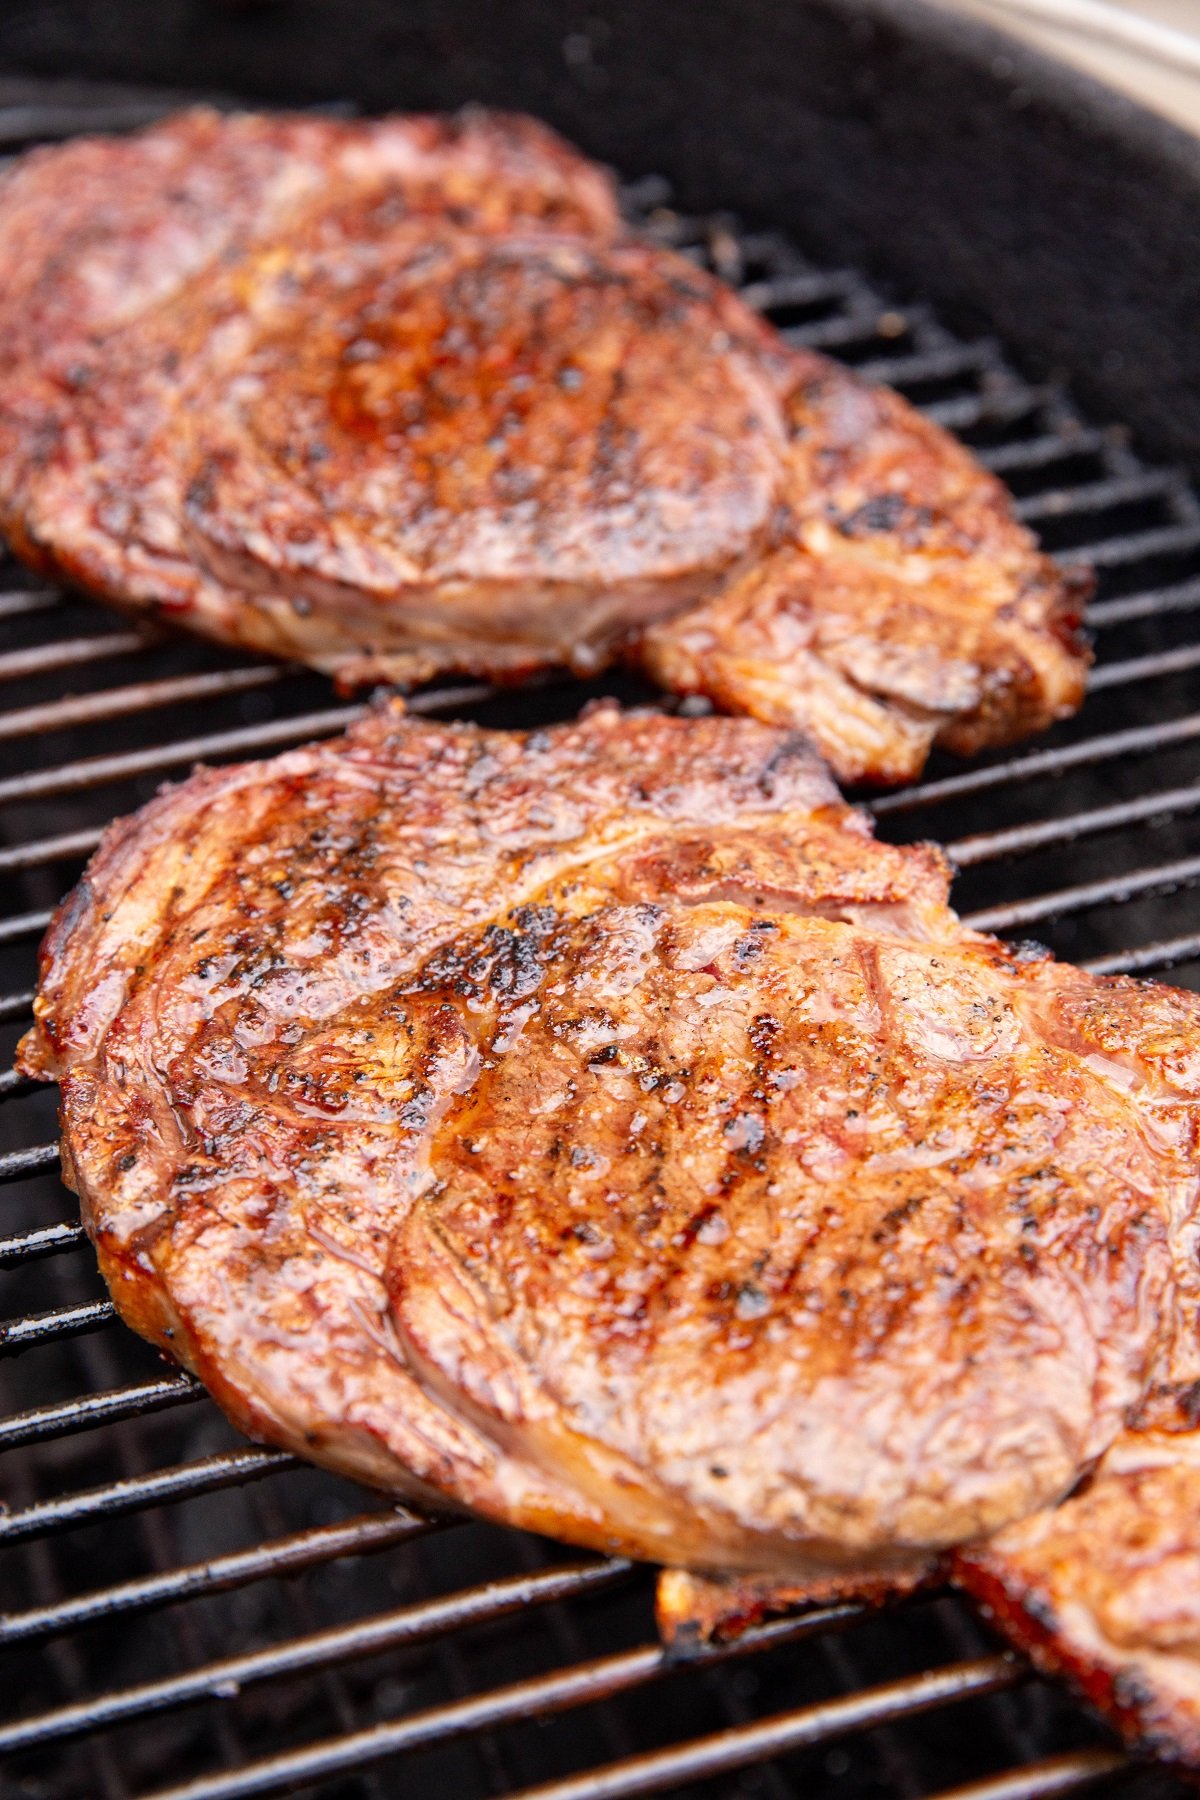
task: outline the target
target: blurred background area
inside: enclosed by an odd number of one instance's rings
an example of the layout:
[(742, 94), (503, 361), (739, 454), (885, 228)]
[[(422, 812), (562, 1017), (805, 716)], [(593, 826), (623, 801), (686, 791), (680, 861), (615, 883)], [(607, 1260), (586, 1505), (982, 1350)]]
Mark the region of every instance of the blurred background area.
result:
[(1018, 37), (1073, 64), (1195, 132), (1200, 133), (1200, 0), (933, 0), (946, 9), (1004, 27)]

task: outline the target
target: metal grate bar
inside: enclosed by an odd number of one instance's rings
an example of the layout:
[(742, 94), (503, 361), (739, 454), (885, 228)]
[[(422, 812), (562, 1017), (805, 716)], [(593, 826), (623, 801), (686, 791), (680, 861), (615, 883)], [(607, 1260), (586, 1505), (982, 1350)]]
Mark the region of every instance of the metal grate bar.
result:
[(258, 1682), (330, 1667), (508, 1616), (526, 1608), (574, 1598), (615, 1585), (632, 1571), (630, 1563), (616, 1562), (570, 1564), (494, 1582), (416, 1605), (373, 1615), (354, 1624), (300, 1637), (259, 1651), (223, 1659), (185, 1673), (0, 1726), (0, 1753), (10, 1754), (31, 1745), (114, 1726), (125, 1721), (209, 1698)]
[(1101, 734), (1073, 744), (1030, 753), (989, 767), (974, 768), (949, 777), (916, 785), (872, 800), (869, 809), (878, 816), (915, 809), (946, 800), (966, 797), (1009, 785), (1026, 785), (1032, 780), (1059, 776), (1070, 769), (1084, 767), (1106, 760), (1156, 752), (1161, 749), (1200, 736), (1200, 712), (1173, 721)]
[(866, 1689), (847, 1696), (792, 1711), (635, 1758), (581, 1776), (524, 1789), (511, 1800), (623, 1800), (627, 1796), (660, 1792), (686, 1782), (715, 1776), (851, 1732), (902, 1719), (954, 1702), (998, 1692), (1013, 1685), (1021, 1673), (1008, 1657), (982, 1658)]
[(68, 138), (87, 131), (122, 131), (151, 123), (171, 109), (173, 102), (141, 101), (125, 101), (82, 107), (67, 104), (56, 107), (48, 105), (16, 105), (0, 108), (0, 143), (22, 147), (33, 139)]
[[(590, 1704), (647, 1684), (670, 1674), (675, 1666), (666, 1651), (658, 1644), (590, 1661), (286, 1753), (145, 1796), (143, 1800), (241, 1800), (313, 1783), (365, 1766), (380, 1759), (461, 1733), (482, 1731), (502, 1723)], [(833, 1607), (752, 1630), (733, 1642), (708, 1646), (689, 1660), (693, 1668), (748, 1657), (759, 1651), (851, 1623), (864, 1614), (860, 1606)], [(1003, 1665), (1009, 1682), (1019, 1678), (1019, 1670), (1005, 1657), (990, 1660)]]
[(248, 1449), (218, 1454), (196, 1462), (35, 1503), (18, 1511), (0, 1515), (0, 1543), (23, 1541), (111, 1516), (207, 1493), (297, 1466), (297, 1459), (285, 1452), (265, 1449)]
[[(112, 1301), (100, 1300), (81, 1303), (0, 1323), (0, 1355), (13, 1355), (66, 1337), (70, 1337), (104, 1328), (117, 1317)], [(0, 1521), (0, 1538), (3, 1534), (3, 1525)]]
[(1089, 693), (1124, 685), (1190, 671), (1200, 665), (1200, 644), (1193, 644), (1142, 656), (1101, 664), (1090, 671), (1088, 682)]
[(1121, 904), (1135, 895), (1166, 891), (1200, 879), (1200, 857), (1191, 857), (1162, 865), (1054, 891), (1025, 900), (964, 915), (964, 922), (976, 930), (1000, 932), (1024, 927), (1039, 921), (1106, 904)]
[(1014, 424), (1037, 412), (1046, 403), (1048, 393), (1019, 387), (1007, 394), (989, 392), (932, 403), (921, 408), (925, 415), (948, 430), (961, 432), (985, 425)]
[(1095, 429), (1075, 428), (1065, 432), (1055, 432), (1011, 444), (978, 448), (972, 454), (994, 473), (1005, 474), (1042, 468), (1057, 462), (1102, 454), (1108, 447), (1109, 441), (1105, 434)]
[(1096, 541), (1071, 550), (1072, 558), (1099, 569), (1117, 567), (1167, 555), (1176, 555), (1200, 549), (1200, 524), (1178, 524)]
[(1099, 1783), (1132, 1772), (1129, 1760), (1119, 1752), (1097, 1748), (1073, 1752), (941, 1792), (934, 1800), (1055, 1800), (1056, 1796), (1075, 1793)]
[[(59, 1162), (59, 1152), (56, 1144), (34, 1146), (30, 1149), (11, 1152), (0, 1157), (0, 1183), (9, 1183), (39, 1172), (57, 1167)], [(5, 1001), (0, 1001), (0, 1019), (20, 1016), (20, 1011), (31, 1012), (33, 995), (24, 996), (13, 996)], [(25, 1005), (15, 1014), (7, 1009), (23, 998)]]
[(122, 632), (63, 640), (0, 654), (0, 682), (44, 674), (137, 652), (147, 648), (150, 641), (146, 634), (137, 632)]
[(452, 1527), (458, 1520), (425, 1518), (399, 1508), (383, 1514), (359, 1514), (337, 1524), (293, 1533), (250, 1549), (183, 1566), (17, 1614), (0, 1617), (0, 1646), (55, 1636), (123, 1613), (148, 1611), (204, 1596), (232, 1591), (269, 1578), (287, 1577), (350, 1556), (373, 1554)]
[(1184, 787), (1165, 790), (1106, 806), (959, 839), (944, 847), (952, 865), (962, 869), (1006, 857), (1023, 855), (1052, 843), (1063, 843), (1129, 825), (1174, 816), (1200, 806), (1200, 782)]
[(1171, 613), (1190, 611), (1200, 607), (1200, 577), (1169, 586), (1140, 590), (1134, 594), (1090, 603), (1087, 610), (1088, 623), (1094, 627), (1108, 628), (1131, 622), (1158, 618)]
[(1017, 500), (1014, 507), (1017, 514), (1027, 524), (1092, 512), (1163, 496), (1176, 490), (1180, 479), (1169, 471), (1147, 471), (1129, 475), (1116, 476), (1084, 485), (1052, 490)]
[(0, 712), (0, 740), (100, 723), (158, 708), (253, 691), (274, 684), (297, 672), (289, 665), (275, 664), (246, 667), (147, 681), (60, 699), (24, 708)]
[(805, 324), (778, 327), (785, 342), (796, 348), (831, 350), (845, 349), (856, 344), (869, 344), (876, 335), (877, 314), (873, 311), (856, 312), (848, 316), (836, 317)]
[(742, 299), (755, 310), (766, 313), (788, 307), (843, 302), (853, 297), (859, 289), (859, 280), (854, 272), (837, 270), (783, 274), (747, 284), (740, 289)]
[(925, 351), (873, 358), (858, 365), (857, 373), (865, 379), (894, 386), (898, 386), (980, 372), (995, 363), (995, 346), (986, 341), (982, 343), (952, 344)]
[(21, 589), (0, 593), (0, 620), (38, 612), (60, 609), (62, 605), (62, 595), (56, 590)]
[(330, 735), (343, 730), (366, 712), (362, 705), (348, 705), (204, 735), (180, 739), (139, 750), (86, 759), (45, 770), (26, 772), (0, 781), (0, 802), (22, 801), (86, 789), (112, 781), (125, 780), (212, 758), (271, 748), (284, 743)]
[(44, 908), (0, 920), (0, 945), (14, 941), (24, 937), (41, 934), (48, 925), (53, 915), (52, 909)]
[(1193, 933), (1147, 945), (1140, 948), (1117, 952), (1084, 962), (1082, 967), (1098, 975), (1134, 974), (1169, 968), (1200, 957), (1200, 933)]
[(0, 1450), (134, 1417), (204, 1398), (205, 1390), (191, 1375), (180, 1375), (34, 1408), (0, 1419)]
[[(111, 781), (129, 779), (204, 760), (270, 749), (295, 740), (312, 740), (342, 732), (367, 713), (368, 707), (360, 703), (295, 715), (220, 732), (181, 739), (135, 751), (87, 759), (0, 780), (0, 804), (83, 790)], [(426, 690), (408, 697), (405, 706), (410, 713), (425, 714), (465, 708), (496, 697), (497, 689), (488, 683), (471, 683)]]
[[(81, 1224), (64, 1222), (0, 1238), (0, 1266), (17, 1264), (73, 1249), (86, 1242), (86, 1234)], [(4, 1340), (0, 1336), (0, 1347)]]
[(19, 845), (0, 848), (0, 873), (33, 868), (60, 860), (75, 860), (89, 854), (97, 845), (102, 835), (103, 827), (93, 827)]

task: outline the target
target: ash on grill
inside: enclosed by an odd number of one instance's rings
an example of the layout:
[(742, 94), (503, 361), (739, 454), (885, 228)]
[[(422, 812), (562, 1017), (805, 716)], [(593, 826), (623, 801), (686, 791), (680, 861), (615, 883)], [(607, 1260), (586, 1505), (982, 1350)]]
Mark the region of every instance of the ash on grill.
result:
[[(377, 1800), (396, 1792), (580, 1800), (648, 1792), (799, 1795), (822, 1783), (846, 1797), (962, 1792), (980, 1800), (1061, 1794), (1130, 1770), (1103, 1731), (1062, 1694), (998, 1650), (958, 1601), (934, 1595), (882, 1616), (844, 1605), (755, 1631), (739, 1644), (672, 1668), (655, 1642), (648, 1574), (475, 1523), (423, 1520), (291, 1460), (238, 1442), (200, 1391), (114, 1322), (68, 1196), (55, 1179), (53, 1096), (0, 1073), (0, 1179), (10, 1187), (0, 1243), (0, 1493), (0, 1647), (6, 1652), (0, 1793), (52, 1800), (212, 1800), (295, 1791)], [(732, 280), (796, 342), (826, 349), (909, 395), (1007, 478), (1049, 548), (1096, 564), (1098, 657), (1084, 714), (1027, 751), (971, 766), (937, 761), (921, 786), (874, 803), (885, 835), (940, 838), (962, 871), (955, 900), (973, 924), (1048, 941), (1059, 953), (1103, 970), (1162, 971), (1191, 986), (1200, 981), (1200, 941), (1186, 889), (1200, 876), (1200, 712), (1188, 710), (1200, 657), (1200, 504), (1179, 475), (1144, 464), (1119, 432), (1085, 424), (1059, 389), (1027, 382), (991, 341), (961, 341), (920, 304), (893, 304), (851, 272), (815, 269), (792, 243), (729, 218), (681, 218), (660, 181), (629, 187), (628, 209), (649, 230)], [(106, 823), (196, 762), (251, 756), (342, 729), (356, 713), (307, 672), (240, 661), (199, 643), (141, 639), (77, 598), (39, 587), (10, 562), (0, 567), (0, 875), (0, 1032), (4, 1068), (30, 1008), (36, 939)], [(512, 696), (468, 685), (419, 696), (414, 705), (510, 726), (569, 716), (587, 695), (575, 683)], [(1142, 1797), (1177, 1791), (1169, 1775), (1151, 1770), (1131, 1777)], [(612, 678), (589, 690), (646, 695)]]

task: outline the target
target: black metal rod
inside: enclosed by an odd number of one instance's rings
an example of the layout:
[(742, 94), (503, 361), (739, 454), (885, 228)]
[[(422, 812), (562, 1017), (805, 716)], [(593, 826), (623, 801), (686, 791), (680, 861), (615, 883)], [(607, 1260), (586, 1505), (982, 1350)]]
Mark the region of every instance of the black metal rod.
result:
[(97, 845), (102, 834), (103, 827), (90, 827), (22, 844), (0, 847), (0, 873), (32, 868), (58, 861), (75, 860), (88, 855)]
[(865, 379), (898, 387), (927, 380), (948, 379), (961, 375), (973, 375), (995, 363), (995, 345), (986, 341), (951, 345), (905, 354), (872, 358), (858, 365), (858, 373)]
[(87, 131), (122, 131), (151, 123), (173, 109), (177, 102), (165, 100), (124, 100), (80, 106), (70, 105), (17, 105), (0, 108), (0, 143), (22, 145), (38, 140), (69, 138)]
[(140, 652), (150, 647), (152, 640), (143, 633), (125, 631), (57, 640), (16, 650), (0, 653), (0, 682), (24, 678)]
[(860, 282), (853, 271), (831, 271), (782, 273), (749, 283), (740, 289), (741, 298), (757, 311), (764, 312), (788, 306), (844, 302), (860, 290)]
[(973, 452), (977, 460), (994, 472), (1000, 474), (1042, 468), (1056, 462), (1101, 455), (1108, 447), (1106, 436), (1100, 430), (1079, 427), (1050, 433), (1008, 444), (975, 448)]
[[(144, 1800), (243, 1800), (290, 1791), (462, 1732), (479, 1732), (509, 1721), (596, 1703), (663, 1677), (676, 1667), (659, 1644), (602, 1658), (430, 1710), (263, 1759), (144, 1796)], [(828, 1706), (861, 1706), (855, 1721), (827, 1714), (825, 1706), (811, 1706), (785, 1716), (797, 1731), (825, 1735), (883, 1723), (887, 1718), (937, 1705), (936, 1684), (944, 1685), (946, 1699), (960, 1699), (1014, 1685), (1024, 1671), (1008, 1656), (993, 1656), (896, 1683)], [(691, 1668), (732, 1660), (850, 1622), (862, 1613), (861, 1607), (827, 1607), (819, 1613), (756, 1628), (730, 1643), (715, 1644), (691, 1659)], [(754, 1752), (740, 1760), (757, 1760)]]
[(1011, 391), (1004, 393), (985, 391), (978, 394), (936, 402), (920, 407), (923, 414), (947, 430), (962, 432), (983, 424), (1011, 424), (1034, 413), (1047, 399), (1047, 390), (1026, 388), (1014, 383)]
[(1129, 950), (1117, 952), (1084, 962), (1082, 966), (1091, 973), (1103, 975), (1138, 973), (1168, 968), (1200, 957), (1200, 933), (1193, 933)]
[(345, 1557), (372, 1554), (460, 1524), (455, 1518), (425, 1518), (398, 1508), (382, 1513), (359, 1514), (336, 1524), (296, 1532), (245, 1550), (178, 1567), (0, 1618), (0, 1645), (6, 1646), (60, 1635), (120, 1614), (143, 1612), (205, 1596), (240, 1589), (265, 1579), (284, 1578)]
[(1200, 644), (1190, 644), (1173, 649), (1098, 665), (1090, 671), (1088, 679), (1088, 692), (1096, 692), (1145, 680), (1160, 679), (1175, 674), (1189, 672), (1200, 665)]
[(74, 1222), (62, 1222), (0, 1238), (0, 1266), (16, 1264), (37, 1259), (73, 1249), (86, 1242), (86, 1234), (81, 1224)]
[(779, 327), (781, 337), (792, 347), (828, 350), (844, 349), (855, 344), (869, 344), (876, 336), (877, 308), (873, 307), (806, 323)]
[(947, 1790), (940, 1791), (933, 1800), (1054, 1800), (1055, 1796), (1073, 1794), (1098, 1783), (1136, 1772), (1137, 1765), (1119, 1751), (1097, 1747), (1067, 1753)]
[[(0, 1323), (0, 1356), (12, 1355), (62, 1339), (104, 1328), (117, 1317), (112, 1301), (106, 1299), (74, 1304), (42, 1313), (24, 1316)], [(3, 1525), (0, 1521), (0, 1538), (3, 1534)]]
[[(57, 1168), (59, 1161), (59, 1150), (57, 1144), (46, 1144), (7, 1153), (0, 1157), (0, 1183), (10, 1183), (48, 1169)], [(31, 1010), (33, 995), (24, 996), (11, 996), (0, 1002), (0, 1019), (15, 1017)], [(11, 1012), (5, 1009), (21, 1000), (25, 1001), (24, 1005)]]
[[(299, 714), (220, 732), (180, 739), (138, 750), (85, 759), (43, 770), (35, 770), (0, 780), (0, 803), (17, 802), (86, 789), (199, 761), (261, 751), (289, 742), (313, 740), (343, 731), (369, 710), (363, 703)], [(493, 684), (477, 682), (429, 690), (407, 697), (408, 712), (426, 714), (476, 705), (496, 697), (498, 691)]]
[(57, 589), (18, 589), (0, 592), (0, 620), (33, 613), (59, 609), (63, 603), (63, 595)]
[(334, 1627), (242, 1655), (225, 1658), (188, 1671), (0, 1726), (0, 1754), (7, 1754), (207, 1699), (262, 1681), (323, 1669), (494, 1620), (531, 1607), (573, 1599), (611, 1586), (628, 1575), (633, 1565), (621, 1562), (572, 1564), (488, 1583), (444, 1597), (377, 1614), (350, 1625)]
[(1200, 577), (1163, 587), (1141, 589), (1131, 594), (1090, 603), (1087, 610), (1088, 623), (1103, 629), (1148, 618), (1158, 618), (1170, 613), (1190, 611), (1200, 606)]
[(48, 769), (34, 770), (0, 780), (0, 803), (17, 802), (85, 789), (202, 760), (260, 750), (290, 741), (309, 740), (339, 732), (365, 713), (364, 706), (344, 706), (267, 721), (254, 725), (180, 739), (138, 750), (80, 760)]
[(1018, 500), (1015, 504), (1016, 515), (1027, 523), (1057, 520), (1168, 495), (1181, 487), (1181, 478), (1170, 470), (1148, 470), (1128, 475), (1113, 476), (1090, 483), (1050, 490)]
[(52, 909), (47, 908), (28, 912), (0, 920), (0, 945), (25, 937), (40, 934), (48, 925), (52, 916)]
[(1009, 1657), (999, 1655), (956, 1664), (862, 1690), (854, 1694), (801, 1708), (654, 1752), (633, 1757), (577, 1776), (518, 1791), (510, 1800), (624, 1800), (628, 1796), (674, 1790), (688, 1782), (704, 1780), (855, 1731), (902, 1719), (959, 1701), (1004, 1690), (1020, 1679), (1021, 1670)]
[(1098, 569), (1145, 561), (1165, 555), (1183, 554), (1200, 549), (1200, 524), (1187, 523), (1172, 525), (1090, 542), (1072, 550), (1071, 557)]
[[(0, 1419), (0, 1450), (104, 1425), (203, 1398), (206, 1390), (192, 1376), (181, 1374), (34, 1408)], [(0, 1642), (4, 1637), (4, 1628), (0, 1623)]]
[(99, 723), (149, 710), (256, 690), (298, 673), (292, 665), (271, 663), (155, 680), (101, 690), (0, 713), (0, 740)]
[(248, 1449), (222, 1453), (198, 1461), (40, 1502), (5, 1515), (0, 1513), (0, 1543), (23, 1541), (92, 1522), (98, 1518), (116, 1515), (215, 1491), (299, 1466), (296, 1458), (280, 1450)]
[(1036, 779), (1054, 778), (1069, 770), (1111, 759), (1151, 753), (1200, 736), (1200, 712), (1178, 719), (1106, 733), (1076, 743), (1028, 753), (988, 767), (977, 768), (877, 798), (870, 803), (870, 811), (880, 816), (979, 794), (1001, 786), (1025, 785)]
[(1184, 787), (1160, 791), (1110, 805), (963, 838), (947, 845), (946, 852), (954, 866), (965, 868), (1007, 857), (1027, 854), (1050, 844), (1063, 843), (1138, 823), (1177, 815), (1200, 806), (1200, 782)]
[[(492, 1728), (507, 1721), (555, 1712), (604, 1700), (662, 1677), (677, 1667), (662, 1646), (657, 1644), (580, 1664), (288, 1752), (144, 1796), (142, 1800), (248, 1800), (249, 1796), (283, 1793), (443, 1738)], [(750, 1630), (734, 1641), (708, 1647), (691, 1659), (691, 1667), (711, 1665), (752, 1654), (857, 1621), (867, 1609), (847, 1604)]]
[(1200, 855), (1051, 892), (1024, 900), (964, 915), (964, 922), (976, 930), (1002, 932), (1025, 927), (1040, 921), (1107, 904), (1123, 904), (1135, 896), (1173, 889), (1200, 879)]

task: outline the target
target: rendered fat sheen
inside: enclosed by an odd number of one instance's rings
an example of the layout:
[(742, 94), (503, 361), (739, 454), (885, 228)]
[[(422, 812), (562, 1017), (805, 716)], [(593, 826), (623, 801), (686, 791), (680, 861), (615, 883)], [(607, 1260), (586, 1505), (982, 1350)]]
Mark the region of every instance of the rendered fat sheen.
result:
[(798, 738), (745, 720), (675, 719), (600, 708), (573, 725), (520, 735), (420, 723), (384, 708), (342, 740), (238, 768), (203, 771), (112, 829), (48, 934), (25, 1072), (61, 1082), (64, 1159), (118, 1308), (132, 1325), (192, 1368), (242, 1429), (385, 1488), (694, 1571), (755, 1576), (750, 1614), (772, 1598), (905, 1587), (945, 1561), (1048, 1666), (1065, 1667), (1132, 1733), (1196, 1759), (1200, 1459), (1196, 1458), (1196, 1101), (1200, 1091), (1200, 1000), (1186, 993), (1023, 958), (956, 921), (938, 852), (877, 844)]

